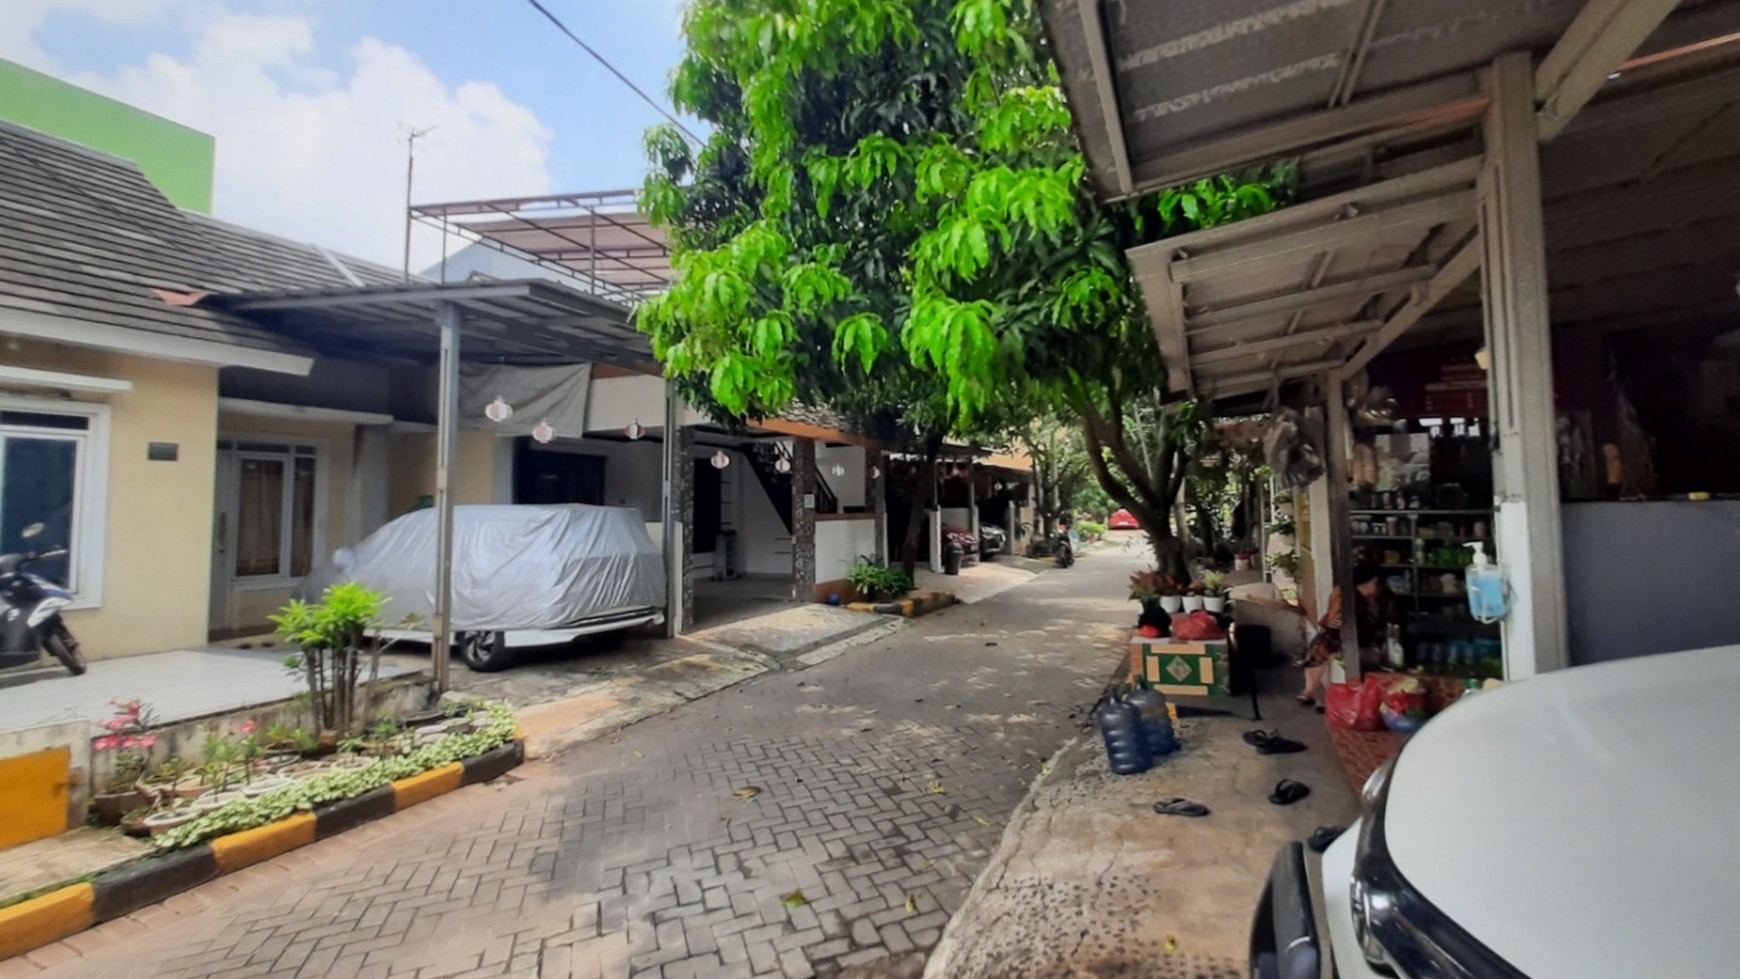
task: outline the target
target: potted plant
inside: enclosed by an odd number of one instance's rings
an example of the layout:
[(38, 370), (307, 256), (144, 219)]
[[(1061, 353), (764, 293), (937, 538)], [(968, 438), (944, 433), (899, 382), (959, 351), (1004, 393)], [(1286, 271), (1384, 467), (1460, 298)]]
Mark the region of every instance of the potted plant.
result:
[(1152, 568), (1131, 573), (1129, 598), (1142, 604), (1142, 612), (1138, 621), (1139, 626), (1152, 625), (1156, 627), (1169, 624), (1170, 610), (1165, 607), (1167, 596), (1175, 596), (1177, 589), (1176, 584), (1172, 578), (1156, 569)]
[(854, 591), (863, 599), (874, 602), (889, 601), (912, 590), (914, 583), (903, 569), (889, 567), (859, 559), (848, 572), (848, 581)]
[(1255, 553), (1248, 551), (1241, 551), (1235, 554), (1234, 561), (1234, 570), (1242, 571), (1252, 569), (1255, 561)]
[(98, 752), (114, 752), (112, 767), (105, 788), (93, 795), (91, 808), (101, 825), (117, 825), (125, 814), (148, 804), (152, 798), (139, 785), (149, 766), (149, 751), (157, 739), (147, 732), (153, 719), (149, 708), (136, 699), (129, 701), (110, 700), (115, 709), (113, 717), (100, 723), (108, 733), (93, 739), (92, 748)]
[(156, 805), (166, 797), (191, 799), (206, 790), (199, 780), (192, 764), (181, 758), (170, 758), (151, 769), (135, 784)]
[(1217, 614), (1224, 612), (1229, 591), (1224, 573), (1216, 571), (1205, 571), (1202, 576), (1204, 609), (1209, 612)]
[(1189, 613), (1203, 610), (1205, 603), (1205, 585), (1200, 579), (1191, 582), (1182, 598), (1182, 607), (1184, 612)]

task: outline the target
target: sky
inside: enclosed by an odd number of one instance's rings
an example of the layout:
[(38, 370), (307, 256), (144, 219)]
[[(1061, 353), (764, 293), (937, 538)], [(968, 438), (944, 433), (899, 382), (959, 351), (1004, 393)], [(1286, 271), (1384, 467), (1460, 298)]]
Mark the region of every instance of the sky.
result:
[[(0, 56), (211, 134), (217, 142), (213, 212), (217, 217), (398, 267), (402, 259), (406, 126), (433, 127), (418, 144), (415, 199), (418, 203), (638, 187), (645, 173), (641, 134), (662, 117), (522, 0), (0, 0)], [(543, 0), (566, 25), (664, 105), (667, 76), (680, 57), (681, 0)], [(439, 258), (439, 235), (417, 236), (414, 268)]]

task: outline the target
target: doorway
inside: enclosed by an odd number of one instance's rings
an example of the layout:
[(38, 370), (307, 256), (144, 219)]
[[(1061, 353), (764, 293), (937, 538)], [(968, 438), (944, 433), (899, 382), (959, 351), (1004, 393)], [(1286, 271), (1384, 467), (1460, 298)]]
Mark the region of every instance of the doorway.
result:
[(282, 441), (248, 438), (219, 440), (218, 447), (209, 627), (215, 634), (234, 628), (243, 593), (290, 589), (318, 563), (324, 537), (324, 446), (318, 442)]

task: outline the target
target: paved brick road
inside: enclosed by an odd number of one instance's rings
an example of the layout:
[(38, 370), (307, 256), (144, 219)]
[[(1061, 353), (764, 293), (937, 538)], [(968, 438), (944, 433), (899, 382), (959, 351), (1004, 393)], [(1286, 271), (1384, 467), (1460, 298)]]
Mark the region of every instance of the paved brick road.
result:
[(677, 977), (915, 975), (1040, 765), (1075, 730), (1068, 709), (1092, 700), (1121, 653), (1112, 623), (1127, 617), (1122, 582), (1134, 560), (1121, 556), (1099, 556), (980, 603), (936, 613), (886, 641), (863, 646), (813, 668), (768, 674), (548, 761), (527, 765), (512, 784), (474, 787), (208, 885), (0, 967), (0, 979), (13, 976), (300, 977)]

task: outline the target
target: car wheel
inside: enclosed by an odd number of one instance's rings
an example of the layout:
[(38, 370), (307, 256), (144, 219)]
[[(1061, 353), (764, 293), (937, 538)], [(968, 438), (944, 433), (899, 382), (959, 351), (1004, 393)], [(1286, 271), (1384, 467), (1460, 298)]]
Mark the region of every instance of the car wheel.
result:
[(461, 655), (467, 667), (476, 672), (495, 672), (506, 668), (512, 664), (513, 655), (505, 640), (505, 633), (498, 631), (464, 633), (459, 643)]

